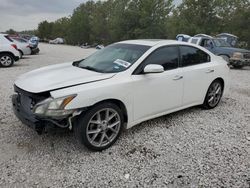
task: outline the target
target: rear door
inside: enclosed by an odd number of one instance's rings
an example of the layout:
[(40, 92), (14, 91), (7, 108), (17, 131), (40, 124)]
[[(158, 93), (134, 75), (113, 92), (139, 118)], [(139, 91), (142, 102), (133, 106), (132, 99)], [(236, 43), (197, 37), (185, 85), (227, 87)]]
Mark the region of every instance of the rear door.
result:
[(211, 61), (210, 55), (209, 55), (205, 52), (197, 48), (190, 46), (180, 46), (180, 54), (182, 70), (184, 80), (183, 91), (183, 102), (182, 106), (187, 106), (199, 104), (203, 103), (204, 98), (206, 94), (207, 90), (209, 86), (213, 80), (215, 71), (213, 63), (209, 62)]

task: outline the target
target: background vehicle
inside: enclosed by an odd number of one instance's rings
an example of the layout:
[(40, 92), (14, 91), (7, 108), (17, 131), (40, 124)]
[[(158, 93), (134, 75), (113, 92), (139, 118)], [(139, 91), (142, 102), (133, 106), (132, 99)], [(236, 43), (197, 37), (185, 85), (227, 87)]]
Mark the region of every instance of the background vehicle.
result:
[(105, 48), (104, 47), (104, 45), (97, 45), (95, 48), (100, 50), (101, 49)]
[(30, 46), (28, 42), (19, 42), (21, 41), (14, 38), (11, 37), (11, 38), (13, 41), (17, 46), (17, 48), (20, 54), (20, 58), (22, 58), (23, 55), (31, 55), (31, 51), (32, 53)]
[(32, 37), (28, 40), (30, 41), (28, 41), (32, 51), (32, 54), (36, 54), (39, 53), (40, 49), (38, 47), (39, 42), (39, 38), (37, 37)]
[(179, 34), (176, 36), (176, 40), (179, 41), (187, 42), (191, 37), (191, 36), (184, 34)]
[(188, 42), (202, 46), (210, 51), (216, 55), (220, 56), (222, 57), (234, 67), (237, 68), (241, 68), (244, 66), (250, 65), (250, 51), (245, 49), (236, 48), (232, 47), (229, 43), (227, 43), (225, 39), (219, 38), (214, 38), (210, 36), (202, 34), (200, 34), (190, 38)]
[(217, 106), (224, 92), (229, 87), (227, 86), (229, 69), (226, 61), (203, 48), (196, 45), (176, 41), (162, 40), (133, 40), (116, 43), (98, 51), (84, 60), (45, 67), (22, 75), (15, 83), (15, 94), (12, 99), (14, 112), (19, 119), (41, 133), (47, 124), (53, 124), (58, 127), (71, 129), (73, 128), (77, 138), (86, 146), (90, 149), (99, 151), (107, 148), (113, 144), (118, 138), (121, 133), (123, 127), (129, 128), (141, 122), (192, 106), (197, 105), (203, 105), (206, 109), (211, 109)]
[(49, 44), (64, 44), (64, 39), (60, 38), (55, 38), (57, 39), (51, 40), (50, 39)]
[(17, 48), (16, 44), (14, 44), (12, 40), (9, 38), (7, 34), (0, 34), (0, 66), (3, 67), (9, 67), (13, 65), (15, 61), (18, 61), (20, 57), (19, 54), (19, 52)]
[(221, 38), (227, 41), (232, 47), (236, 47), (236, 46), (238, 42), (238, 37), (234, 35), (227, 33), (222, 33), (220, 34), (219, 34), (215, 37), (220, 38)]
[(39, 53), (40, 49), (38, 47), (39, 42), (38, 41), (36, 37), (34, 38), (31, 37), (30, 39), (22, 38), (18, 36), (11, 36), (11, 38), (17, 41), (26, 45), (29, 45), (29, 47), (31, 50), (31, 55)]

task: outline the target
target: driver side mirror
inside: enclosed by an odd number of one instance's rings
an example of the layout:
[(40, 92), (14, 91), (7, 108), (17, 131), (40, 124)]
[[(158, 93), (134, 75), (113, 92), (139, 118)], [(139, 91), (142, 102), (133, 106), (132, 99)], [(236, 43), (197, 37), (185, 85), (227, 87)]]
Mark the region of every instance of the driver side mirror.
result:
[(164, 72), (164, 67), (162, 65), (154, 64), (149, 64), (145, 66), (144, 71), (145, 74), (154, 73), (160, 73)]

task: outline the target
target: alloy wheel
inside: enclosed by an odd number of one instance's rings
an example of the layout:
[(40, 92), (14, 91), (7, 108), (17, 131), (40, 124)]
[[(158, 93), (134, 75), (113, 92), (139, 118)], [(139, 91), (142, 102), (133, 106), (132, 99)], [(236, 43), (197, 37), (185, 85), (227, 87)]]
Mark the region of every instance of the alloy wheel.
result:
[(210, 87), (208, 93), (208, 103), (211, 107), (215, 107), (219, 102), (221, 98), (222, 94), (222, 87), (220, 83), (221, 82), (214, 82)]
[(118, 136), (120, 128), (121, 128), (121, 120), (119, 114), (114, 109), (110, 108), (105, 108), (98, 111), (91, 117), (89, 122), (88, 123), (86, 132), (88, 141), (94, 146), (97, 147), (103, 147), (109, 144)]
[(0, 60), (2, 66), (6, 66), (6, 67), (11, 65), (12, 64), (12, 60), (11, 57), (7, 56), (2, 56)]

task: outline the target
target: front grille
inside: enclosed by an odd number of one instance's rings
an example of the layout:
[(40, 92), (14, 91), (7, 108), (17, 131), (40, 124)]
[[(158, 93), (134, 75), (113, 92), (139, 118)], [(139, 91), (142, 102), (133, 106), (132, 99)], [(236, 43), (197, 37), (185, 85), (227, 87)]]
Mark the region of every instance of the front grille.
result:
[(250, 59), (250, 53), (245, 53), (244, 55), (244, 59)]
[(38, 93), (34, 93), (28, 92), (19, 88), (16, 86), (14, 86), (14, 89), (15, 91), (18, 95), (18, 105), (20, 105), (27, 110), (32, 110), (35, 105), (43, 100), (44, 100), (49, 97), (50, 97), (50, 93), (48, 92)]

